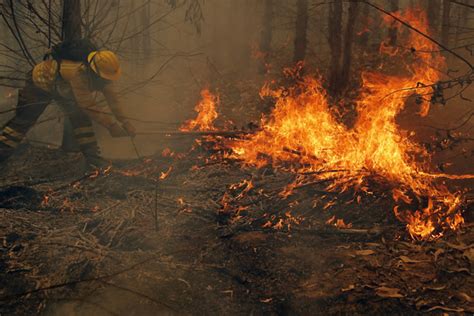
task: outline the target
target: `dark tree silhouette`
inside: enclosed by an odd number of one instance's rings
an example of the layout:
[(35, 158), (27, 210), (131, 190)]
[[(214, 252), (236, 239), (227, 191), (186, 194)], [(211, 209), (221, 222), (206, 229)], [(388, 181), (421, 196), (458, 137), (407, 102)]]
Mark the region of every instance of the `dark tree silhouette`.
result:
[(261, 34), (260, 45), (259, 49), (263, 56), (260, 64), (259, 71), (262, 74), (266, 72), (266, 66), (269, 62), (269, 57), (271, 53), (271, 46), (273, 31), (273, 12), (274, 0), (264, 0), (263, 26)]
[(359, 2), (351, 2), (349, 8), (344, 40), (344, 47), (342, 65), (339, 77), (338, 92), (344, 90), (347, 86), (349, 82), (350, 78), (350, 72), (352, 60), (352, 46), (354, 41), (355, 25), (359, 10)]
[(451, 5), (451, 1), (449, 0), (443, 0), (443, 13), (442, 17), (441, 34), (441, 39), (444, 45), (449, 46), (449, 39), (450, 21)]
[(350, 2), (349, 6), (347, 19), (344, 31), (344, 38), (342, 37), (343, 21), (343, 5), (342, 1), (336, 1), (331, 5), (329, 17), (329, 42), (331, 50), (331, 59), (329, 79), (329, 90), (332, 95), (336, 97), (340, 95), (347, 86), (349, 82), (352, 59), (352, 47), (354, 42), (355, 28), (356, 23), (359, 10), (359, 2)]
[(80, 0), (63, 0), (62, 23), (62, 36), (63, 40), (74, 40), (82, 38), (82, 21), (80, 11), (81, 13), (81, 4)]
[(361, 15), (362, 17), (359, 21), (359, 26), (358, 31), (361, 32), (358, 36), (356, 41), (359, 46), (363, 49), (367, 49), (367, 46), (369, 42), (370, 34), (368, 27), (368, 23), (370, 22), (371, 16), (371, 12), (370, 7), (366, 5), (362, 5), (361, 11)]
[[(82, 38), (82, 21), (81, 14), (77, 14), (81, 11), (81, 4), (80, 0), (63, 0), (62, 21), (62, 39), (66, 41), (77, 40)], [(74, 134), (72, 125), (67, 116), (64, 119), (62, 143), (61, 148), (66, 151), (79, 151), (79, 145)]]
[(308, 14), (308, 0), (297, 0), (297, 9), (296, 28), (294, 46), (294, 56), (293, 61), (296, 62), (303, 61), (306, 55), (307, 41)]
[[(396, 21), (393, 21), (390, 27), (388, 32), (389, 38), (389, 45), (394, 46), (397, 44), (397, 34), (398, 32), (396, 26)], [(399, 0), (392, 0), (390, 3), (390, 8), (391, 12), (397, 12), (399, 9)], [(367, 6), (366, 6), (367, 8), (369, 7)]]
[(332, 94), (335, 94), (337, 90), (339, 74), (340, 74), (340, 63), (342, 47), (342, 22), (343, 4), (342, 0), (334, 0), (329, 6), (328, 22), (329, 34), (329, 44), (331, 52), (331, 57), (329, 75), (329, 89)]
[(433, 36), (438, 36), (439, 32), (440, 16), (441, 8), (441, 4), (442, 0), (427, 0), (425, 4), (426, 6), (427, 14), (430, 27)]

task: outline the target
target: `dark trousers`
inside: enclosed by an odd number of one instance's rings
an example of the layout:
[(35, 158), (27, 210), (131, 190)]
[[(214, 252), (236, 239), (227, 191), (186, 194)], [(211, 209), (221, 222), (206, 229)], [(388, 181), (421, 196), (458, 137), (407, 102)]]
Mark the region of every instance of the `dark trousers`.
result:
[(98, 155), (98, 148), (96, 139), (91, 120), (77, 105), (74, 99), (67, 99), (60, 96), (49, 93), (35, 86), (32, 81), (29, 81), (24, 88), (19, 91), (18, 101), (14, 117), (6, 123), (0, 133), (0, 160), (6, 159), (13, 153), (15, 148), (21, 143), (26, 134), (54, 98), (69, 118), (73, 129), (74, 135), (81, 150), (86, 156), (91, 155)]

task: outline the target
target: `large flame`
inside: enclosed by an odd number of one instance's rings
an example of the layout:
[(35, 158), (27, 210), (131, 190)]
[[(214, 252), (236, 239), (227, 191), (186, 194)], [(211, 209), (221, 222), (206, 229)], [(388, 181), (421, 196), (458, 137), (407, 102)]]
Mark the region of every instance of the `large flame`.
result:
[(201, 92), (201, 101), (196, 105), (195, 110), (198, 114), (196, 118), (191, 120), (186, 121), (180, 128), (181, 131), (189, 131), (193, 130), (208, 131), (216, 130), (213, 124), (214, 120), (219, 116), (216, 110), (216, 107), (219, 102), (219, 97), (211, 93), (209, 89), (203, 89)]
[[(400, 131), (394, 119), (404, 109), (408, 97), (416, 95), (422, 116), (428, 114), (430, 102), (428, 96), (433, 88), (425, 86), (438, 82), (441, 78), (440, 70), (445, 67), (445, 61), (435, 45), (426, 38), (399, 25), (398, 45), (409, 49), (394, 48), (382, 43), (380, 52), (395, 57), (400, 64), (397, 75), (391, 75), (380, 72), (362, 72), (362, 88), (356, 103), (357, 118), (353, 127), (348, 127), (336, 118), (320, 79), (309, 76), (302, 77), (297, 85), (290, 88), (271, 88), (269, 84), (263, 87), (260, 95), (273, 97), (277, 102), (271, 116), (262, 119), (262, 130), (244, 140), (238, 140), (229, 143), (233, 150), (233, 157), (252, 165), (261, 166), (270, 163), (277, 167), (290, 167), (298, 173), (312, 173), (320, 179), (335, 179), (328, 189), (338, 189), (343, 191), (349, 188), (366, 189), (368, 180), (375, 177), (383, 179), (392, 185), (394, 199), (396, 203), (395, 214), (407, 224), (407, 228), (412, 237), (418, 239), (426, 239), (438, 237), (447, 229), (455, 229), (464, 222), (460, 213), (461, 197), (459, 193), (453, 193), (437, 181), (438, 175), (429, 170), (429, 154), (422, 147)], [(397, 16), (424, 33), (429, 34), (426, 14), (422, 10), (414, 9)], [(308, 177), (300, 177), (298, 181), (308, 181)], [(434, 53), (413, 53), (418, 51)]]

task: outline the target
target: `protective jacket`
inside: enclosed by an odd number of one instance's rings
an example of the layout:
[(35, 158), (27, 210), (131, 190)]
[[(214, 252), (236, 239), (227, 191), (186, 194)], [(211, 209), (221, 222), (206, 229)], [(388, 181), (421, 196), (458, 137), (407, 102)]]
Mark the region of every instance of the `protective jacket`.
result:
[[(94, 86), (94, 79), (90, 69), (83, 62), (64, 60), (59, 61), (53, 60), (45, 60), (34, 67), (32, 79), (35, 85), (45, 91), (52, 94), (56, 93), (65, 98), (73, 98), (81, 109), (92, 119), (98, 123), (108, 128), (117, 123), (116, 120), (123, 124), (127, 121), (114, 83), (108, 82), (99, 88)], [(114, 115), (108, 112), (106, 107), (102, 106), (97, 101), (97, 90), (102, 93), (110, 109)]]

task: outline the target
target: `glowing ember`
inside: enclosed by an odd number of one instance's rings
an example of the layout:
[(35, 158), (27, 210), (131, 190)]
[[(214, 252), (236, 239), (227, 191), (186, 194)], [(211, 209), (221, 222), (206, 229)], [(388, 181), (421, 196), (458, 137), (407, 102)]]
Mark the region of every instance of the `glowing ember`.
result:
[(44, 194), (43, 199), (41, 203), (41, 207), (45, 207), (48, 206), (50, 200), (50, 196), (49, 195), (45, 195)]
[(93, 179), (98, 177), (100, 174), (100, 173), (99, 169), (94, 170), (90, 175), (89, 178)]
[(336, 228), (343, 229), (348, 229), (352, 228), (352, 223), (346, 224), (343, 219), (336, 219), (336, 216), (332, 216), (329, 220), (326, 221), (326, 224), (335, 226)]
[(284, 221), (283, 219), (279, 219), (279, 220), (273, 227), (273, 229), (279, 230), (283, 229), (284, 225)]
[(208, 131), (217, 130), (213, 125), (214, 120), (219, 116), (216, 110), (216, 107), (219, 103), (219, 97), (211, 93), (208, 89), (201, 90), (201, 101), (196, 105), (195, 110), (198, 114), (195, 119), (186, 121), (180, 128), (181, 131), (189, 131), (193, 130)]
[[(258, 167), (271, 164), (275, 167), (298, 172), (313, 172), (312, 176), (298, 178), (296, 186), (317, 179), (328, 179), (333, 180), (327, 189), (344, 191), (350, 188), (367, 191), (369, 177), (383, 179), (393, 187), (393, 197), (397, 205), (395, 212), (398, 218), (406, 222), (408, 230), (412, 237), (418, 239), (437, 238), (445, 230), (458, 228), (463, 222), (460, 212), (461, 198), (459, 193), (452, 193), (444, 186), (437, 183), (436, 179), (447, 175), (433, 174), (429, 168), (430, 155), (424, 149), (399, 130), (395, 118), (405, 108), (407, 97), (418, 95), (421, 116), (429, 112), (430, 101), (420, 96), (431, 94), (433, 88), (425, 86), (438, 82), (441, 78), (440, 70), (446, 65), (435, 44), (424, 37), (396, 24), (400, 47), (412, 47), (412, 50), (403, 50), (382, 44), (380, 52), (400, 59), (399, 74), (391, 75), (375, 72), (365, 72), (361, 74), (362, 86), (356, 104), (357, 119), (353, 127), (349, 127), (336, 119), (320, 79), (308, 76), (301, 78), (293, 88), (273, 88), (267, 84), (261, 89), (261, 95), (274, 98), (276, 103), (272, 114), (261, 122), (262, 130), (247, 139), (228, 141), (227, 145), (233, 149), (232, 157)], [(426, 13), (415, 9), (398, 16), (425, 34), (429, 33)], [(418, 51), (433, 51), (434, 53), (413, 54)], [(283, 195), (290, 194), (291, 185)], [(328, 170), (337, 171), (328, 173), (320, 172)], [(347, 226), (341, 221), (338, 226)]]
[(163, 172), (160, 173), (159, 179), (162, 180), (166, 179), (168, 177), (172, 170), (173, 169), (172, 166), (170, 166), (167, 171)]
[(122, 171), (117, 171), (124, 176), (131, 177), (137, 176), (141, 174), (142, 172), (143, 171), (131, 170), (120, 170)]
[(165, 157), (173, 157), (175, 153), (170, 149), (169, 148), (165, 148), (162, 152), (162, 156)]

